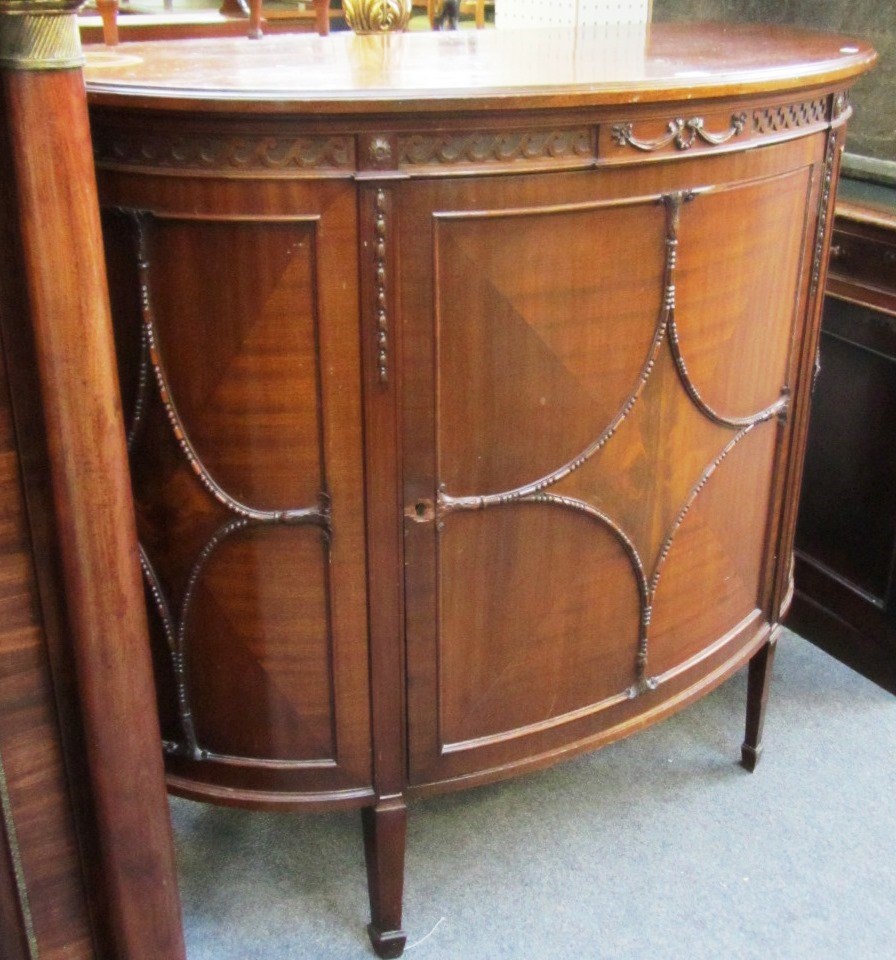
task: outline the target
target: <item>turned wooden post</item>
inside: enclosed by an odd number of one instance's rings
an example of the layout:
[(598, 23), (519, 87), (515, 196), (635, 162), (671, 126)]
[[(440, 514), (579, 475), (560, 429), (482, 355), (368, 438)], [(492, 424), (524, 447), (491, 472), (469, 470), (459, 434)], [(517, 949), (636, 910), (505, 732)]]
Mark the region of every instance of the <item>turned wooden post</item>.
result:
[(96, 0), (96, 6), (99, 14), (102, 20), (103, 40), (104, 44), (108, 46), (116, 46), (119, 42), (118, 18), (119, 8), (119, 0)]
[(325, 36), (329, 35), (330, 28), (329, 13), (329, 0), (314, 0), (315, 20), (317, 31), (320, 36)]
[(185, 955), (152, 675), (113, 342), (77, 20), (78, 0), (0, 0), (0, 98), (6, 184), (17, 214), (14, 229), (17, 265), (28, 302), (15, 304), (15, 322), (28, 326), (33, 341), (39, 398), (13, 398), (17, 403), (39, 402), (41, 407), (68, 626), (87, 752), (89, 791), (98, 847), (99, 900), (116, 960), (183, 960)]
[(248, 37), (251, 39), (260, 39), (263, 33), (262, 28), (262, 12), (263, 0), (249, 0), (249, 22)]

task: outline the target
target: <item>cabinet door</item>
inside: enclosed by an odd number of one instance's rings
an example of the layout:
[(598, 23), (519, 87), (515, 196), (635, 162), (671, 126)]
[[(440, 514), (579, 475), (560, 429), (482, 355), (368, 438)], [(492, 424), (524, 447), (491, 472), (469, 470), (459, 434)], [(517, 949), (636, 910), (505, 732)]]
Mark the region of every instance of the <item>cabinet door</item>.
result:
[(407, 643), (410, 777), (415, 785), (494, 775), (626, 732), (666, 713), (742, 664), (778, 616), (771, 611), (774, 546), (790, 393), (797, 361), (792, 348), (815, 238), (806, 207), (816, 184), (820, 143), (801, 143), (745, 155), (586, 173), (409, 183), (404, 189), (399, 227), (402, 274)]
[[(363, 480), (356, 278), (357, 234), (354, 192), (347, 183), (246, 182), (223, 185), (194, 180), (179, 184), (156, 184), (148, 213), (144, 183), (114, 183), (117, 204), (143, 207), (143, 211), (109, 217), (110, 265), (119, 317), (132, 317), (119, 325), (140, 537), (155, 636), (158, 682), (171, 785), (189, 795), (247, 802), (300, 802), (323, 795), (350, 800), (371, 783), (364, 552)], [(129, 232), (137, 237), (138, 276), (131, 283), (123, 238)], [(135, 286), (142, 299), (142, 318), (134, 318), (127, 302)]]

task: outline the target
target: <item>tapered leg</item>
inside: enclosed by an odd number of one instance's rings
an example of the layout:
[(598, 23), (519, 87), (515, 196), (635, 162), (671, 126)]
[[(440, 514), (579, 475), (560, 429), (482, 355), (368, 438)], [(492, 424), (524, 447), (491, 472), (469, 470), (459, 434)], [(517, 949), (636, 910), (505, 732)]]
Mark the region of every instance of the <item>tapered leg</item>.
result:
[(401, 928), (407, 810), (402, 798), (391, 798), (379, 802), (376, 806), (362, 809), (362, 816), (371, 916), (368, 932), (375, 952), (380, 958), (395, 958), (402, 955), (407, 937)]
[(747, 710), (745, 739), (742, 746), (742, 765), (750, 772), (754, 771), (762, 752), (762, 736), (774, 657), (777, 641), (772, 640), (763, 645), (749, 662), (748, 675)]

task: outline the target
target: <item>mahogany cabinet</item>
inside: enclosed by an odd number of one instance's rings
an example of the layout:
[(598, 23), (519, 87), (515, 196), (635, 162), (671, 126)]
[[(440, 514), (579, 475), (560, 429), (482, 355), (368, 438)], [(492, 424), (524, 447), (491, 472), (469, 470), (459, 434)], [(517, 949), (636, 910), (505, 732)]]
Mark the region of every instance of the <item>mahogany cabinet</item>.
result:
[(490, 32), (465, 45), (450, 36), (277, 38), (192, 44), (188, 63), (176, 44), (139, 45), (89, 56), (88, 87), (144, 574), (149, 599), (169, 789), (193, 798), (266, 808), (362, 807), (375, 947), (383, 957), (400, 954), (405, 798), (511, 776), (627, 735), (674, 712), (750, 663), (745, 766), (757, 762), (774, 642), (792, 590), (792, 542), (832, 204), (851, 80), (874, 60), (858, 41), (755, 28), (667, 27), (618, 35)]

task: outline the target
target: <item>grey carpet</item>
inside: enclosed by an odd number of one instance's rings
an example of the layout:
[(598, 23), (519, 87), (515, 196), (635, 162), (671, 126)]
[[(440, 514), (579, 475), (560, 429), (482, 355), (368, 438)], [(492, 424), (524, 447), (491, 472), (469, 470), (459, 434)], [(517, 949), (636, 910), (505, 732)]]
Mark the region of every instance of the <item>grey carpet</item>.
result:
[[(407, 954), (413, 960), (593, 958), (597, 960), (892, 960), (896, 955), (896, 699), (791, 634), (779, 648), (762, 760), (752, 777), (738, 766), (746, 682), (743, 673), (672, 719), (611, 747), (514, 781), (412, 804), (408, 843), (405, 922), (409, 945), (435, 932)], [(172, 807), (178, 846), (189, 960), (338, 960), (371, 956), (364, 931), (368, 910), (358, 814), (303, 815), (248, 813), (174, 800)]]

